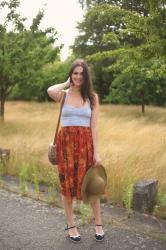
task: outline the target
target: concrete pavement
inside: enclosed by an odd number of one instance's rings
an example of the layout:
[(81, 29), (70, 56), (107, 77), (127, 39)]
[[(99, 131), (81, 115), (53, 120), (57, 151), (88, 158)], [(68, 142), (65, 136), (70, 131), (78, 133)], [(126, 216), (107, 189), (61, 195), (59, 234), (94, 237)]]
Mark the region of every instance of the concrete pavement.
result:
[[(105, 217), (104, 221), (105, 241), (102, 243), (95, 242), (94, 237), (95, 229), (93, 223), (82, 226), (80, 225), (79, 230), (82, 237), (82, 242), (79, 244), (75, 244), (71, 242), (65, 237), (66, 231), (64, 230), (66, 222), (64, 212), (61, 208), (51, 207), (45, 203), (31, 199), (27, 197), (23, 197), (19, 195), (3, 189), (0, 189), (0, 250), (69, 250), (73, 249), (84, 250), (110, 250), (108, 249), (117, 250), (139, 250), (143, 249), (148, 250), (166, 250), (166, 242), (161, 241), (150, 236), (134, 230), (130, 230), (130, 225), (122, 227), (115, 223), (111, 223)], [(81, 222), (79, 215), (75, 215), (77, 225)]]

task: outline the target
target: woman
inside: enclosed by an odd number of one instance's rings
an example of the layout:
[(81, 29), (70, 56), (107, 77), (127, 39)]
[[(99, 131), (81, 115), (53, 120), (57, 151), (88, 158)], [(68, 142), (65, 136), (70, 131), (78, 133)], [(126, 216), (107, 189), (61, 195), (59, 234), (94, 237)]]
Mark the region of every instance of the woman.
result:
[[(60, 102), (65, 90), (66, 94), (61, 116), (61, 128), (58, 134), (57, 141), (58, 170), (63, 203), (67, 220), (67, 227), (69, 239), (70, 239), (74, 242), (81, 242), (81, 237), (75, 224), (73, 214), (72, 201), (75, 196), (79, 200), (81, 200), (81, 187), (84, 176), (86, 172), (93, 164), (97, 166), (101, 164), (98, 148), (97, 131), (97, 123), (99, 112), (99, 100), (98, 95), (94, 92), (90, 77), (88, 66), (85, 61), (81, 59), (77, 59), (72, 65), (69, 73), (69, 77), (67, 81), (63, 83), (50, 86), (47, 91), (49, 96), (56, 101)], [(95, 219), (95, 231), (96, 229), (95, 237), (96, 241), (102, 241), (104, 238), (104, 233), (102, 227), (100, 205), (100, 201), (99, 199), (91, 203), (91, 205)]]

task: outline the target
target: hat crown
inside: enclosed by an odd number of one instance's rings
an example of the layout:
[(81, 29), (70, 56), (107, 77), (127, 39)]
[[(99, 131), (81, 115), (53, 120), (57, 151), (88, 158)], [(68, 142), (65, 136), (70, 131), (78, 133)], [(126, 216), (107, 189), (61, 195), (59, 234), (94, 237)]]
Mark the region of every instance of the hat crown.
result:
[(97, 176), (94, 178), (90, 179), (87, 185), (86, 192), (87, 192), (92, 195), (102, 194), (104, 191), (105, 186), (105, 182), (101, 176)]
[(99, 197), (104, 193), (107, 182), (107, 177), (105, 169), (102, 165), (97, 166), (97, 167), (92, 165), (88, 170), (84, 178), (81, 189), (81, 194), (84, 202), (86, 202), (86, 203), (93, 200), (93, 201)]

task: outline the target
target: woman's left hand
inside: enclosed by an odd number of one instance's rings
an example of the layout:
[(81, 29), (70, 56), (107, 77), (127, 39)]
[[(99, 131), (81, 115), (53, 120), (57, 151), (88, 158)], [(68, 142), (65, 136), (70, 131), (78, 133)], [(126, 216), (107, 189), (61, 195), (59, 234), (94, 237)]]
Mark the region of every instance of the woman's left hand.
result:
[(99, 155), (100, 154), (94, 154), (94, 162), (95, 166), (97, 166), (101, 165), (101, 159)]

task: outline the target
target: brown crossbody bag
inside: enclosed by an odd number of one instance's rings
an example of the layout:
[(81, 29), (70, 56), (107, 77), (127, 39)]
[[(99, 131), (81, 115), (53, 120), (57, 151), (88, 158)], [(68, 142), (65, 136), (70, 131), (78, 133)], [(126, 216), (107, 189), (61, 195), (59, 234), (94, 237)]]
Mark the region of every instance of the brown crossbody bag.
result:
[(61, 102), (60, 107), (59, 115), (57, 125), (55, 134), (54, 138), (53, 143), (50, 143), (48, 149), (48, 158), (51, 164), (53, 165), (57, 165), (58, 161), (57, 156), (57, 150), (56, 150), (57, 148), (56, 141), (58, 133), (60, 121), (61, 114), (63, 105), (65, 100), (66, 92), (64, 91)]

